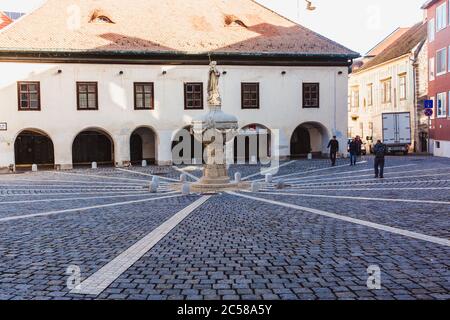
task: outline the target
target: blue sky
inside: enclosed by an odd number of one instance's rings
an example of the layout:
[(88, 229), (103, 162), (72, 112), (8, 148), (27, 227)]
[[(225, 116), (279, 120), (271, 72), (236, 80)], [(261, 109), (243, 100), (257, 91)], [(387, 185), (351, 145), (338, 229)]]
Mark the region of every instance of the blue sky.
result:
[[(312, 0), (317, 9), (313, 11), (306, 11), (306, 4), (304, 0), (256, 0), (262, 4), (297, 22), (358, 52), (365, 53), (386, 36), (398, 27), (410, 26), (422, 20), (423, 13), (420, 7), (426, 0)], [(9, 11), (18, 11), (27, 12), (40, 5), (44, 0), (0, 0), (0, 10)]]

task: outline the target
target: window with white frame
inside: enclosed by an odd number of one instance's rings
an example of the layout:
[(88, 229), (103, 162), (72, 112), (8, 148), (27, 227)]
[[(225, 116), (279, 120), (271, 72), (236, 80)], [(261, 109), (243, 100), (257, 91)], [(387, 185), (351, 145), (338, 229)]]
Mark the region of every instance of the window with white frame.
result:
[(351, 106), (354, 110), (355, 109), (359, 108), (359, 87), (357, 86), (352, 88), (351, 97)]
[(437, 94), (436, 104), (437, 116), (438, 118), (445, 117), (446, 117), (446, 106), (447, 108), (446, 97), (447, 93), (445, 92), (443, 93), (441, 93)]
[(447, 24), (447, 5), (445, 1), (443, 4), (436, 8), (436, 30), (437, 32), (446, 28)]
[(448, 72), (450, 72), (450, 45), (448, 48), (448, 58), (447, 62)]
[(428, 40), (429, 42), (433, 42), (435, 39), (435, 20), (434, 18), (430, 20), (429, 19), (428, 26)]
[(431, 81), (435, 80), (435, 58), (433, 57), (429, 59), (429, 80)]
[(406, 100), (407, 96), (407, 93), (406, 74), (403, 74), (399, 75), (399, 96), (400, 100)]
[(444, 48), (436, 52), (436, 75), (438, 76), (446, 73), (447, 69), (447, 48)]
[(373, 106), (373, 84), (368, 84), (367, 87), (367, 105), (369, 106)]
[(386, 104), (391, 102), (391, 81), (392, 81), (390, 77), (389, 79), (383, 80), (381, 82), (381, 99), (383, 104)]

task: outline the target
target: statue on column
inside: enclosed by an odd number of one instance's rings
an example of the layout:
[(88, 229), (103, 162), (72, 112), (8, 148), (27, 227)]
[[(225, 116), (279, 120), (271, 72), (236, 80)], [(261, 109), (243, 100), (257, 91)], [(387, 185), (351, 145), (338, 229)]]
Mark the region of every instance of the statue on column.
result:
[(209, 78), (208, 83), (208, 105), (211, 106), (221, 106), (221, 101), (219, 89), (219, 84), (220, 72), (216, 69), (217, 64), (214, 60), (210, 64)]

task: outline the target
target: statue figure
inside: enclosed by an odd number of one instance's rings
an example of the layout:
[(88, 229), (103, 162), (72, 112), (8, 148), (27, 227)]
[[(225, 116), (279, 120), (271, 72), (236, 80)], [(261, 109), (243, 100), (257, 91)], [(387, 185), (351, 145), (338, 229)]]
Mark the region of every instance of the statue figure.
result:
[(213, 61), (210, 64), (209, 78), (208, 85), (208, 105), (213, 106), (220, 106), (221, 104), (221, 100), (219, 90), (219, 82), (220, 72), (216, 69), (217, 62)]

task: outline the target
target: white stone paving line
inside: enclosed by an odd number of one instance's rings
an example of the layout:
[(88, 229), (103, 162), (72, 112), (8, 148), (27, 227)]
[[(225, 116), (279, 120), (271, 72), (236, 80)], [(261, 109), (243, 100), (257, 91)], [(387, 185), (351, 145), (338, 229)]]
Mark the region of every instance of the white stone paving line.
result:
[[(347, 163), (346, 165), (342, 165), (333, 167), (329, 167), (311, 170), (301, 171), (289, 174), (279, 176), (275, 176), (273, 180), (278, 181), (285, 178), (295, 176), (308, 174), (316, 172), (326, 171), (329, 170), (333, 170), (349, 166)], [(361, 161), (363, 162), (358, 162), (357, 165), (364, 164), (368, 162), (366, 161)], [(256, 182), (260, 181), (264, 181), (264, 178), (260, 179), (252, 180)]]
[[(358, 170), (353, 171), (353, 170), (346, 171), (327, 174), (323, 174), (311, 176), (301, 177), (296, 178), (282, 179), (286, 182), (297, 181), (301, 181), (313, 178), (329, 177), (336, 176), (346, 175), (350, 174), (350, 176), (356, 173), (365, 172), (369, 172), (369, 171), (373, 172), (375, 170), (372, 168), (368, 169)], [(385, 167), (385, 170), (395, 168), (406, 167), (415, 166), (417, 165), (409, 164), (407, 165), (401, 165), (397, 166)], [(345, 178), (348, 176), (345, 176), (341, 178)]]
[(55, 171), (54, 173), (65, 175), (73, 175), (94, 178), (92, 177), (99, 178), (110, 180), (119, 180), (132, 181), (136, 181), (142, 183), (147, 183), (149, 182), (148, 178), (147, 180), (141, 179), (131, 178), (117, 177), (105, 176), (93, 174), (70, 173), (69, 173), (70, 172)]
[[(354, 175), (342, 177), (333, 177), (314, 179), (307, 180), (301, 179), (290, 179), (286, 180), (286, 182), (293, 183), (298, 182), (303, 183), (307, 183), (321, 181), (327, 182), (330, 181), (330, 182), (337, 181), (348, 181), (342, 179), (357, 178), (371, 177), (371, 179), (361, 179), (357, 181), (372, 180), (373, 180), (374, 174), (374, 173), (369, 174), (359, 175), (358, 175)], [(397, 176), (400, 174), (404, 174), (421, 172), (434, 171), (443, 172), (441, 171), (448, 168), (438, 168), (440, 169), (435, 169), (415, 170), (399, 172), (389, 172), (384, 174), (385, 177), (389, 175), (389, 178), (402, 177), (404, 176)], [(373, 171), (373, 169), (370, 169), (366, 171)]]
[[(324, 181), (315, 183), (299, 181), (294, 183), (296, 183), (300, 186), (306, 186), (304, 187), (311, 186), (323, 185), (332, 184), (337, 184), (344, 185), (359, 182), (379, 181), (380, 180), (372, 177), (371, 179), (364, 179), (350, 180)], [(390, 180), (397, 180), (408, 179), (423, 178), (441, 176), (446, 176), (450, 175), (450, 173), (437, 173), (439, 174), (420, 175), (414, 176), (386, 177), (381, 181), (386, 181), (389, 183)]]
[[(140, 192), (137, 194), (128, 194), (108, 196), (100, 196), (86, 197), (64, 198), (43, 199), (33, 200), (8, 201), (0, 201), (0, 205), (5, 204), (23, 204), (32, 203), (49, 202), (68, 201), (91, 200), (105, 199), (120, 198), (139, 197), (148, 196), (151, 194), (147, 191), (148, 192)], [(173, 191), (169, 192), (165, 192), (153, 194), (156, 195), (160, 195), (164, 194), (165, 195), (179, 193), (178, 191)]]
[(270, 192), (264, 192), (260, 194), (275, 195), (289, 196), (300, 197), (325, 198), (338, 199), (359, 200), (376, 201), (397, 202), (416, 203), (425, 204), (423, 203), (430, 204), (439, 204), (450, 205), (450, 201), (419, 200), (407, 199), (400, 199), (378, 198), (359, 197), (349, 196), (338, 196), (326, 195), (308, 194), (286, 193), (278, 192), (280, 193)]
[[(381, 188), (295, 188), (297, 189), (287, 188), (286, 188), (282, 190), (289, 191), (297, 192), (300, 191), (315, 191), (313, 192), (320, 191), (385, 191), (383, 190), (389, 191), (396, 190), (400, 191), (405, 190), (422, 190), (420, 191), (429, 190), (450, 190), (450, 187), (430, 187), (426, 186), (428, 187), (403, 187)], [(264, 188), (260, 190), (263, 191), (270, 191), (277, 190), (274, 188)]]
[(346, 216), (320, 210), (295, 205), (281, 202), (277, 201), (269, 200), (233, 192), (226, 192), (229, 194), (248, 199), (263, 202), (270, 204), (284, 207), (301, 211), (307, 212), (326, 217), (359, 225), (395, 234), (428, 242), (445, 246), (450, 247), (450, 240), (442, 238), (427, 235), (411, 231), (388, 226), (367, 221), (353, 218)]
[(266, 174), (271, 173), (275, 170), (277, 170), (281, 168), (297, 162), (299, 160), (293, 160), (275, 167), (273, 168), (265, 168), (264, 170), (260, 170), (259, 172), (249, 175), (241, 179), (244, 181), (257, 176)]
[[(433, 183), (450, 182), (447, 178), (443, 180), (420, 180), (400, 182), (396, 181), (392, 182), (386, 182), (360, 183), (346, 184), (334, 183), (343, 189), (341, 190), (346, 190), (346, 187), (369, 186), (375, 186), (386, 185), (386, 186), (402, 184), (412, 184), (423, 183), (421, 184), (429, 183)], [(317, 190), (317, 188), (326, 187), (330, 187), (334, 184), (328, 183), (316, 185), (305, 185), (299, 184), (289, 187), (290, 189)], [(427, 187), (424, 187), (422, 189), (426, 191)]]
[(37, 182), (41, 183), (52, 182), (70, 184), (77, 184), (75, 183), (84, 184), (109, 185), (118, 185), (122, 186), (124, 185), (137, 186), (144, 185), (146, 181), (141, 181), (144, 183), (140, 183), (114, 182), (109, 181), (107, 182), (103, 182), (95, 180), (88, 181), (87, 179), (86, 181), (80, 180), (72, 180), (50, 179), (43, 179), (39, 180), (29, 179), (17, 179), (5, 180), (0, 179), (0, 183), (22, 182)]
[(175, 166), (172, 166), (172, 168), (173, 168), (177, 171), (181, 173), (185, 174), (190, 177), (195, 181), (199, 181), (200, 179), (201, 178), (197, 177), (196, 176), (189, 173), (182, 169)]
[(70, 293), (74, 294), (93, 295), (97, 296), (113, 283), (117, 278), (125, 272), (149, 251), (169, 233), (195, 210), (207, 201), (211, 196), (204, 196), (187, 207), (177, 213), (169, 219), (119, 255), (81, 283), (78, 288), (73, 289)]
[(116, 168), (116, 170), (123, 171), (123, 172), (127, 172), (139, 175), (151, 177), (157, 177), (161, 179), (162, 180), (167, 180), (173, 182), (179, 182), (179, 180), (172, 178), (155, 175), (150, 174), (136, 171), (125, 169), (120, 168)]
[[(70, 189), (84, 188), (88, 188), (92, 189), (97, 188), (102, 188), (106, 189), (111, 188), (121, 188), (125, 189), (136, 190), (140, 188), (145, 187), (145, 184), (132, 186), (128, 185), (94, 185), (96, 184), (88, 185), (70, 185), (48, 184), (22, 184), (24, 185), (16, 184), (0, 184), (0, 188), (11, 188), (18, 187), (22, 188), (27, 187), (33, 188), (40, 187), (55, 187), (63, 189), (72, 188)], [(149, 182), (147, 185), (151, 184)]]
[[(131, 192), (127, 191), (94, 191), (88, 192), (90, 191), (84, 192), (67, 192), (47, 193), (43, 192), (39, 193), (19, 193), (1, 194), (1, 189), (0, 191), (0, 197), (15, 197), (22, 196), (20, 197), (26, 196), (30, 197), (39, 196), (55, 196), (62, 195), (60, 196), (71, 195), (81, 195), (102, 194), (128, 194)], [(139, 192), (147, 192), (145, 191), (136, 191)]]
[(174, 198), (184, 196), (180, 194), (176, 194), (178, 195), (173, 195), (158, 197), (122, 202), (118, 202), (107, 204), (94, 206), (77, 208), (61, 210), (32, 214), (13, 216), (6, 217), (4, 218), (0, 218), (0, 222), (5, 222), (24, 219), (31, 218), (49, 216), (64, 213), (69, 213), (74, 212), (78, 213), (95, 209), (105, 208), (118, 206), (122, 206), (132, 204), (141, 203), (159, 200), (164, 199)]

